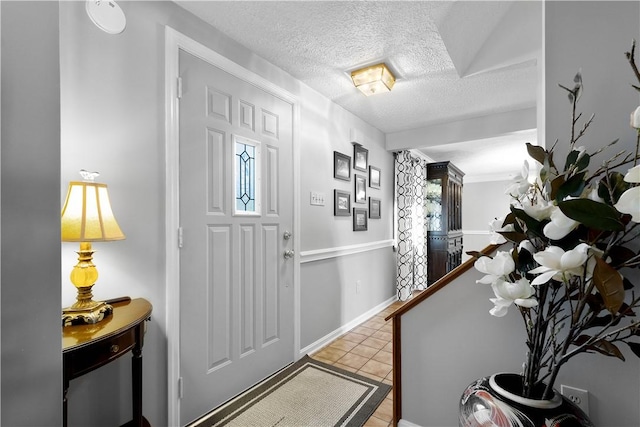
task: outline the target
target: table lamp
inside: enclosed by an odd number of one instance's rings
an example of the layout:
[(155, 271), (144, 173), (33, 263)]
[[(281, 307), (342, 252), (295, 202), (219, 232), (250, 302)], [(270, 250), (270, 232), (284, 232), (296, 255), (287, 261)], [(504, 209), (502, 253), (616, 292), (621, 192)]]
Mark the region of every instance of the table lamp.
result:
[(125, 238), (113, 214), (106, 185), (94, 182), (97, 172), (89, 172), (82, 170), (80, 173), (84, 181), (73, 181), (69, 183), (68, 191), (61, 215), (61, 239), (65, 242), (79, 242), (78, 261), (70, 275), (71, 282), (77, 289), (77, 299), (75, 303), (62, 311), (62, 326), (68, 326), (78, 324), (96, 324), (112, 313), (113, 307), (103, 301), (93, 301), (92, 288), (98, 278), (98, 272), (92, 261), (93, 250), (91, 242), (98, 242), (120, 240)]

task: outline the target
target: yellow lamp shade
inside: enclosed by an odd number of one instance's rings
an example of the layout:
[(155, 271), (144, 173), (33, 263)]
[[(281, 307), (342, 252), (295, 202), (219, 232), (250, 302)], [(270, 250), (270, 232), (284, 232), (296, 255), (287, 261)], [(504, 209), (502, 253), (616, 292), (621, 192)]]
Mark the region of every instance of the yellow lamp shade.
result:
[(62, 212), (61, 225), (62, 241), (71, 242), (88, 242), (121, 240), (125, 238), (113, 214), (106, 185), (101, 183), (82, 181), (74, 181), (69, 183), (67, 195)]
[(354, 85), (363, 93), (368, 96), (382, 92), (387, 92), (391, 90), (395, 83), (395, 78), (388, 68), (384, 63), (378, 64), (354, 71), (351, 74)]

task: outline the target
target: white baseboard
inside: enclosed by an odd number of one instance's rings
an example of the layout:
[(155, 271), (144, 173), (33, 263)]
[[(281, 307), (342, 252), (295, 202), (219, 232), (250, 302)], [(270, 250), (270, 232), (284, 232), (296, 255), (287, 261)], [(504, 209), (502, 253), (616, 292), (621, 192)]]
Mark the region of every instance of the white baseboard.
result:
[(368, 311), (346, 324), (328, 334), (311, 344), (300, 350), (300, 353), (298, 357), (313, 353), (324, 347), (331, 342), (343, 334), (354, 328), (372, 317), (390, 305), (397, 301), (397, 297), (394, 296)]

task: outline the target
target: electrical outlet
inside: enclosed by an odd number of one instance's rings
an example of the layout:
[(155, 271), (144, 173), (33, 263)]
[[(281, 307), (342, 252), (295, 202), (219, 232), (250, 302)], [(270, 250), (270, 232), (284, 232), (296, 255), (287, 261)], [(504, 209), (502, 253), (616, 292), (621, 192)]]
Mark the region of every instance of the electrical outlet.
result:
[(561, 394), (576, 405), (587, 415), (589, 414), (589, 405), (588, 392), (589, 391), (568, 386), (561, 385)]

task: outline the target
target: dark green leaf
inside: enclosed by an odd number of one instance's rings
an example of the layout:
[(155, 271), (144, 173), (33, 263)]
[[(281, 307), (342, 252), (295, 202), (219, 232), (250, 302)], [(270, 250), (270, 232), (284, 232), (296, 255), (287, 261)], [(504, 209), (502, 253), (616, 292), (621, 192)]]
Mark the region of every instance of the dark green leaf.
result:
[(609, 250), (608, 255), (611, 259), (611, 266), (618, 267), (628, 261), (632, 258), (636, 256), (635, 252), (628, 248), (621, 246), (614, 246)]
[(513, 224), (517, 221), (515, 221), (516, 218), (514, 214), (513, 213), (509, 213), (505, 218), (502, 225), (502, 227), (503, 229), (506, 225)]
[(564, 175), (561, 175), (552, 180), (551, 185), (551, 190), (550, 195), (552, 199), (556, 199), (557, 198), (557, 194), (560, 188), (564, 185), (565, 181), (565, 179)]
[(558, 203), (558, 206), (567, 217), (579, 222), (589, 228), (607, 231), (615, 231), (623, 229), (624, 225), (620, 220), (620, 215), (615, 208), (606, 204), (587, 199), (575, 199), (561, 202)]
[(564, 171), (568, 171), (572, 166), (575, 170), (579, 171), (583, 170), (588, 167), (590, 160), (590, 156), (586, 153), (575, 150), (572, 150), (568, 155), (566, 161)]
[[(606, 178), (606, 179), (600, 182), (598, 188), (598, 196), (602, 198), (608, 205), (614, 205), (625, 191), (630, 188), (630, 184), (624, 181), (624, 175), (618, 172), (611, 172)], [(611, 194), (613, 194), (613, 199), (612, 201)]]
[(555, 199), (559, 202), (563, 200), (568, 196), (577, 197), (581, 195), (584, 189), (586, 184), (584, 180), (585, 172), (573, 176), (559, 187), (555, 195)]
[(635, 317), (636, 315), (635, 313), (629, 305), (625, 303), (623, 303), (619, 310), (620, 314), (623, 316), (631, 317)]
[(513, 225), (515, 230), (513, 230), (520, 233), (524, 233), (524, 231), (520, 224), (517, 220), (517, 217), (512, 213), (514, 212), (510, 212), (506, 217), (502, 225), (502, 228), (504, 228), (508, 225)]
[(543, 164), (544, 166), (545, 161), (548, 157), (548, 154), (544, 148), (527, 142), (526, 144), (528, 153), (530, 157), (531, 157), (541, 164)]
[(516, 243), (520, 243), (522, 241), (527, 239), (527, 238), (526, 234), (518, 232), (512, 231), (508, 232), (499, 232), (497, 233), (503, 236), (503, 237), (509, 241)]
[(600, 258), (596, 257), (596, 265), (593, 274), (593, 280), (595, 285), (603, 299), (606, 309), (612, 314), (616, 314), (622, 306), (624, 302), (625, 294), (622, 277), (616, 270)]
[(546, 239), (542, 231), (543, 227), (542, 223), (533, 218), (526, 214), (524, 210), (516, 208), (511, 205), (511, 210), (514, 215), (519, 219), (524, 222), (527, 229), (527, 232)]
[(628, 342), (625, 344), (627, 344), (635, 355), (640, 358), (640, 344), (632, 342)]
[(579, 171), (585, 170), (589, 165), (591, 156), (589, 154), (585, 153), (578, 159), (578, 161), (576, 165), (576, 169)]
[(590, 310), (596, 314), (600, 313), (600, 311), (604, 309), (604, 303), (603, 299), (601, 295), (596, 293), (597, 294), (591, 294), (586, 296), (586, 301), (590, 308)]
[(573, 165), (577, 159), (579, 152), (575, 150), (573, 150), (567, 155), (567, 159), (566, 159), (564, 171), (566, 172)]
[(631, 282), (630, 280), (629, 280), (625, 277), (623, 277), (623, 285), (625, 290), (630, 290), (634, 288), (634, 286)]
[(514, 258), (515, 262), (516, 260), (517, 269), (521, 272), (523, 276), (527, 274), (527, 272), (537, 267), (538, 265), (534, 259), (532, 254), (527, 250), (523, 248), (519, 250), (513, 250)]
[(608, 325), (610, 321), (611, 323), (612, 316), (610, 315), (606, 315), (604, 316), (592, 318), (594, 319), (588, 323), (587, 328), (596, 327), (602, 327)]
[(589, 341), (592, 337), (587, 335), (580, 335), (580, 336), (576, 338), (573, 342), (574, 345), (579, 346), (584, 344)]

